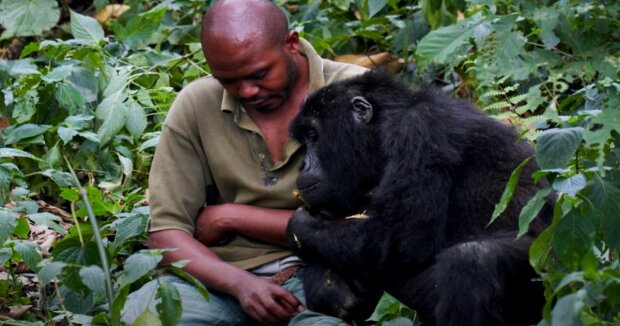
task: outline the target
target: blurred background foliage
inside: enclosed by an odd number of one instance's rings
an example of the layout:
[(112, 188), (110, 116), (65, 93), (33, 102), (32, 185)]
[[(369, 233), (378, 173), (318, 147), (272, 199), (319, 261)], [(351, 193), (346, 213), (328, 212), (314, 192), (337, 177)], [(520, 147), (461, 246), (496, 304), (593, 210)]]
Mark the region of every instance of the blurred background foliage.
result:
[[(170, 104), (183, 85), (209, 73), (199, 45), (199, 20), (212, 1), (196, 0), (93, 0), (0, 0), (0, 298), (0, 324), (90, 323), (119, 324), (120, 309), (128, 293), (164, 270), (155, 268), (163, 252), (143, 249), (148, 216), (147, 175), (160, 130)], [(515, 126), (535, 147), (541, 170), (532, 177), (548, 179), (550, 186), (536, 195), (519, 216), (524, 230), (540, 209), (541, 199), (551, 188), (559, 194), (553, 225), (532, 245), (530, 259), (546, 289), (547, 304), (540, 325), (617, 325), (620, 321), (620, 177), (618, 141), (620, 137), (620, 4), (613, 0), (442, 0), (432, 1), (364, 0), (276, 1), (289, 15), (291, 26), (312, 43), (323, 57), (370, 66), (383, 66), (419, 87), (435, 85), (456, 96), (472, 99), (485, 112)], [(370, 319), (382, 325), (419, 325), (414, 312), (386, 295)], [(138, 323), (173, 325), (179, 320), (180, 303), (173, 287), (162, 284), (159, 291), (161, 320), (146, 312)], [(88, 200), (83, 199), (68, 166), (72, 166)], [(165, 269), (183, 275), (181, 263)], [(499, 209), (510, 198), (510, 181)], [(88, 215), (87, 201), (93, 208)]]

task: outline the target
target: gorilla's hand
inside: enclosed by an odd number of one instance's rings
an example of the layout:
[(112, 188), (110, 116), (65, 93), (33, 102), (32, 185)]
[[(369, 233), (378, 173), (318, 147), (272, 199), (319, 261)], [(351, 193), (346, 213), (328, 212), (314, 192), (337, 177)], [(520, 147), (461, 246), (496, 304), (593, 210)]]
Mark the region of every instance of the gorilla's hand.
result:
[(314, 247), (314, 241), (321, 230), (325, 230), (327, 221), (321, 214), (315, 215), (311, 214), (306, 208), (300, 206), (294, 213), (287, 226), (287, 235), (289, 248), (304, 259), (308, 259), (307, 254), (313, 251), (315, 251), (310, 248)]

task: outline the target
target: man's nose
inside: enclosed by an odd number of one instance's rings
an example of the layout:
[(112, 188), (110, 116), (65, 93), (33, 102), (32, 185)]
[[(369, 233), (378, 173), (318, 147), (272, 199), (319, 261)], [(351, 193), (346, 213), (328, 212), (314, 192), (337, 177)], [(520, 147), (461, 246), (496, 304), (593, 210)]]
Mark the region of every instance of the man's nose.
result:
[(259, 94), (261, 88), (257, 86), (255, 82), (251, 81), (245, 81), (245, 80), (240, 82), (238, 90), (239, 97), (245, 99), (249, 99)]

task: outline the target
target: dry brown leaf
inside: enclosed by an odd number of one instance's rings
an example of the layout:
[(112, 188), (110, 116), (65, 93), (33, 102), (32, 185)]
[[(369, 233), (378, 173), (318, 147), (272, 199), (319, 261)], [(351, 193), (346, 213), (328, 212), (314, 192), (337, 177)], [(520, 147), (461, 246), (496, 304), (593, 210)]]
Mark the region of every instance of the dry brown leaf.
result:
[(121, 16), (125, 12), (131, 8), (127, 5), (121, 4), (111, 4), (107, 5), (95, 14), (95, 19), (101, 24), (106, 24), (109, 20), (117, 18)]
[(382, 52), (375, 54), (371, 55), (357, 54), (346, 54), (338, 56), (334, 59), (335, 61), (349, 63), (361, 66), (367, 68), (380, 67), (384, 68), (393, 73), (400, 72), (403, 66), (403, 62), (399, 59), (394, 57), (388, 52)]
[(33, 306), (31, 305), (21, 305), (17, 306), (9, 306), (9, 311), (8, 316), (14, 319), (18, 319)]

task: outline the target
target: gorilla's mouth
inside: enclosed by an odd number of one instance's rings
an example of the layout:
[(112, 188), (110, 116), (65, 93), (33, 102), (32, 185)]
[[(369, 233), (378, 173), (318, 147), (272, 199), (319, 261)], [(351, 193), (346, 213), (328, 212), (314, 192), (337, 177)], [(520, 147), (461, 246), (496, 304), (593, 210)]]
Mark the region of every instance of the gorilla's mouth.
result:
[(307, 186), (301, 187), (299, 188), (299, 192), (303, 194), (309, 191), (311, 191), (318, 187), (319, 186), (321, 182), (320, 181), (315, 183), (314, 183)]

